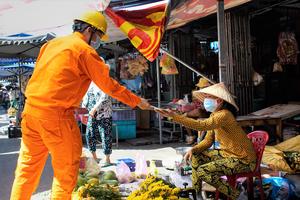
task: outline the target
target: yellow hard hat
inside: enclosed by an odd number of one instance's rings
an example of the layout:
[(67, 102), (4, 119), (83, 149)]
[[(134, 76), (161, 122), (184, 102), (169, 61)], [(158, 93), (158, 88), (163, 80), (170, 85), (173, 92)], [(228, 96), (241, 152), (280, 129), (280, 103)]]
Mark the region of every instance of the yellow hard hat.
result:
[(95, 10), (96, 11), (88, 11), (84, 13), (78, 18), (75, 19), (86, 23), (91, 25), (98, 30), (99, 30), (104, 33), (103, 38), (102, 36), (101, 40), (106, 41), (110, 38), (108, 36), (106, 33), (107, 27), (107, 23), (105, 18), (100, 12)]

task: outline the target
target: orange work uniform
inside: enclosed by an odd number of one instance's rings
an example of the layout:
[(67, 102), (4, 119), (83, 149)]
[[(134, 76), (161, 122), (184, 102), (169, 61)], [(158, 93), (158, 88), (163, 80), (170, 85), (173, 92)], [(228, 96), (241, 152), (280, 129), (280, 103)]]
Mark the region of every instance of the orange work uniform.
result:
[(20, 153), (15, 174), (15, 178), (11, 194), (11, 200), (29, 200), (31, 195), (38, 186), (39, 180), (49, 153), (51, 154), (54, 173), (52, 189), (52, 199), (57, 199), (66, 200), (71, 199), (71, 193), (76, 183), (78, 172), (79, 164), (82, 148), (81, 135), (74, 117), (74, 108), (78, 107), (92, 80), (99, 88), (109, 95), (130, 106), (134, 107), (142, 100), (138, 97), (119, 84), (109, 76), (109, 69), (98, 55), (96, 51), (85, 42), (81, 33), (76, 32), (68, 36), (54, 39), (44, 45), (40, 51), (33, 74), (27, 86), (25, 95), (26, 101), (21, 125), (22, 129), (22, 139)]

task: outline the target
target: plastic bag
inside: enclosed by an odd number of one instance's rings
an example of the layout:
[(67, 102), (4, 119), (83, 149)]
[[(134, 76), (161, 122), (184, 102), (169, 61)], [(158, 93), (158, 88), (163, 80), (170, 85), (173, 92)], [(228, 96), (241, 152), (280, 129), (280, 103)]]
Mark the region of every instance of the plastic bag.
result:
[(17, 109), (13, 107), (10, 107), (7, 111), (8, 118), (9, 117), (15, 117), (17, 113)]
[(286, 178), (278, 177), (271, 177), (269, 178), (263, 179), (263, 185), (270, 184), (271, 184), (271, 191), (269, 194), (267, 199), (282, 200), (294, 199), (295, 195), (295, 185), (287, 179)]
[(291, 168), (292, 169), (296, 171), (300, 171), (300, 152), (296, 151), (284, 151), (284, 157), (286, 161), (289, 165)]
[(273, 66), (273, 72), (283, 72), (283, 70), (281, 64), (279, 62), (275, 62)]
[(83, 150), (80, 158), (79, 167), (79, 172), (85, 172), (86, 170), (87, 156), (87, 152), (84, 150)]
[(263, 77), (258, 73), (254, 71), (252, 78), (252, 80), (254, 84), (254, 86), (256, 86), (260, 85), (263, 81)]
[(137, 154), (136, 159), (136, 168), (135, 173), (138, 178), (146, 178), (147, 174), (147, 163), (143, 155), (139, 154)]
[(87, 158), (86, 165), (86, 175), (90, 177), (98, 177), (99, 174), (101, 169), (99, 165), (97, 163), (93, 158)]
[(133, 178), (129, 168), (125, 163), (126, 162), (121, 161), (117, 166), (116, 171), (117, 177), (119, 182), (122, 183), (127, 183), (132, 182)]
[(166, 54), (164, 53), (161, 58), (160, 61), (160, 65), (162, 68), (162, 69), (161, 73), (167, 75), (179, 74), (178, 73), (178, 71), (174, 60)]

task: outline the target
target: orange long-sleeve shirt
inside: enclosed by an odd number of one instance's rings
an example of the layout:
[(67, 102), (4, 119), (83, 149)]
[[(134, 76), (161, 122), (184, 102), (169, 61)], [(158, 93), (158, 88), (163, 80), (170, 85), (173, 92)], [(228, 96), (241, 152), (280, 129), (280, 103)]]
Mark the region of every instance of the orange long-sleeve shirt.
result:
[(54, 39), (45, 44), (40, 51), (33, 74), (27, 86), (25, 95), (26, 97), (26, 104), (36, 108), (45, 109), (66, 110), (75, 108), (79, 106), (81, 100), (89, 87), (91, 80), (103, 91), (112, 97), (134, 108), (141, 100), (139, 97), (132, 93), (109, 76), (109, 69), (98, 55), (96, 51), (85, 42), (81, 33), (76, 32), (68, 36)]

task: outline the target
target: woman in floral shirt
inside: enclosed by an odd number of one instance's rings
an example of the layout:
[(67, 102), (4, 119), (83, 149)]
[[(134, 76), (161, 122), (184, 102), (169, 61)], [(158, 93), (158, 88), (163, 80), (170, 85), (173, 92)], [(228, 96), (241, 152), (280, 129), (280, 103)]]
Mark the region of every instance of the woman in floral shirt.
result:
[[(193, 187), (199, 192), (201, 191), (202, 181), (204, 181), (213, 186), (228, 197), (235, 200), (240, 198), (241, 191), (232, 187), (225, 181), (221, 177), (225, 175), (232, 175), (238, 173), (243, 173), (253, 171), (256, 164), (256, 154), (251, 141), (243, 130), (236, 121), (235, 116), (239, 109), (230, 93), (224, 83), (218, 83), (200, 90), (193, 92), (194, 97), (203, 102), (205, 110), (211, 113), (209, 118), (196, 120), (187, 117), (183, 115), (179, 115), (170, 110), (162, 109), (155, 109), (156, 111), (174, 121), (187, 127), (198, 131), (203, 130), (207, 131), (205, 138), (198, 144), (194, 146), (188, 151), (184, 157), (184, 160), (191, 163), (192, 171), (192, 177)], [(220, 143), (220, 149), (208, 149), (216, 141)]]
[(83, 106), (89, 111), (89, 115), (86, 132), (86, 136), (88, 147), (92, 154), (94, 159), (98, 162), (99, 160), (96, 154), (96, 136), (101, 133), (103, 152), (106, 156), (105, 161), (105, 165), (111, 164), (110, 157), (112, 150), (112, 101), (111, 97), (107, 95), (103, 92), (92, 82), (88, 91), (85, 96), (83, 100)]

